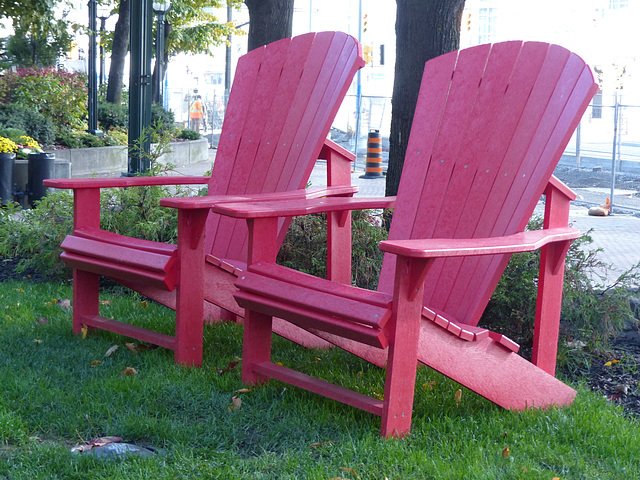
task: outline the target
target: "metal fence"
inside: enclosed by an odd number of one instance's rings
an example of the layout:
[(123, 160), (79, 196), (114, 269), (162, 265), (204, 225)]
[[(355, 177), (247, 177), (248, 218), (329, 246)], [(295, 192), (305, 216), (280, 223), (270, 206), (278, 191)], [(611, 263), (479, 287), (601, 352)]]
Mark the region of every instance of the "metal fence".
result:
[[(578, 193), (578, 201), (587, 205), (602, 204), (609, 197), (614, 208), (640, 212), (640, 106), (624, 104), (614, 97), (608, 105), (602, 104), (602, 97), (596, 97), (595, 101), (589, 106), (578, 128), (572, 137), (561, 159), (556, 175)], [(365, 167), (367, 135), (372, 130), (378, 130), (382, 138), (382, 161), (384, 170), (388, 162), (388, 143), (392, 110), (390, 97), (347, 95), (335, 119), (331, 133), (333, 139), (349, 150), (357, 154), (355, 169), (363, 172)], [(205, 125), (209, 131), (221, 128), (224, 112), (223, 102), (205, 103)]]

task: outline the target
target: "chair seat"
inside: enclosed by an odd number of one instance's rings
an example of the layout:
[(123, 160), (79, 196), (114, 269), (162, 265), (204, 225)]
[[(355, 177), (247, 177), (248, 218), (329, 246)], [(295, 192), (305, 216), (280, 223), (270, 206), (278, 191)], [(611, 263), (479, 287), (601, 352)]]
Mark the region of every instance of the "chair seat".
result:
[(155, 242), (143, 241), (130, 242), (126, 246), (118, 242), (122, 236), (97, 229), (88, 229), (84, 231), (77, 231), (66, 237), (61, 246), (64, 251), (61, 257), (65, 263), (71, 267), (94, 273), (98, 273), (113, 279), (147, 284), (157, 288), (171, 291), (175, 289), (177, 277), (176, 266), (177, 250), (175, 245), (163, 244)]

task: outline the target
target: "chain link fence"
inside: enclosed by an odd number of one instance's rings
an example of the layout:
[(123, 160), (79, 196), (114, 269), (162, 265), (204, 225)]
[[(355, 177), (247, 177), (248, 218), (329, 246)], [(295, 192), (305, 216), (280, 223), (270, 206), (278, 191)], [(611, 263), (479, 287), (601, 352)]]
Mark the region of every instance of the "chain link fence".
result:
[[(607, 104), (603, 104), (602, 96), (596, 96), (593, 103), (589, 106), (578, 128), (572, 137), (555, 172), (557, 176), (579, 194), (576, 201), (587, 206), (603, 204), (607, 198), (611, 198), (612, 210), (640, 213), (640, 106), (624, 104), (615, 97)], [(332, 139), (350, 151), (357, 154), (355, 171), (365, 171), (368, 132), (378, 130), (382, 138), (382, 166), (385, 171), (388, 164), (389, 137), (392, 111), (390, 97), (346, 95), (331, 129)], [(219, 132), (224, 118), (224, 101), (215, 99), (205, 103), (205, 124), (207, 132)]]

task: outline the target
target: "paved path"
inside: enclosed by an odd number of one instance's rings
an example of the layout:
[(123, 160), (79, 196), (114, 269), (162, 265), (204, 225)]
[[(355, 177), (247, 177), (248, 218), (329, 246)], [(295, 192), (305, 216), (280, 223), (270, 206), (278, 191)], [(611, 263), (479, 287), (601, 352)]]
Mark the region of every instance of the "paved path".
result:
[[(575, 205), (571, 207), (570, 218), (573, 225), (583, 233), (589, 232), (594, 242), (587, 247), (591, 249), (601, 248), (603, 250), (598, 255), (601, 261), (611, 267), (602, 272), (610, 283), (615, 281), (619, 275), (640, 262), (640, 218), (629, 215), (617, 214), (605, 217), (599, 217), (589, 216), (587, 207)], [(385, 188), (385, 177), (371, 178), (361, 178), (362, 170), (352, 174), (352, 184), (360, 186), (358, 196), (384, 196)], [(211, 168), (212, 163), (215, 158), (215, 150), (210, 150), (210, 158), (208, 162), (203, 162), (186, 167), (179, 167), (177, 171), (189, 175), (198, 175)], [(326, 161), (318, 161), (311, 176), (310, 181), (312, 186), (321, 186), (326, 185)], [(539, 207), (538, 212), (544, 211)]]

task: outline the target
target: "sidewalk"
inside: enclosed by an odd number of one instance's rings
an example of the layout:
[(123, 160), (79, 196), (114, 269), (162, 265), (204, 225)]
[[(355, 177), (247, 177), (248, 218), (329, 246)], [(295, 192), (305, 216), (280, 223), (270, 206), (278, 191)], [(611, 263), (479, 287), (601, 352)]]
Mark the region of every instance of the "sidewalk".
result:
[[(588, 216), (588, 207), (573, 205), (570, 212), (570, 220), (573, 226), (579, 229), (582, 234), (589, 231), (593, 241), (589, 246), (590, 250), (598, 248), (602, 249), (599, 256), (603, 263), (612, 266), (605, 273), (608, 282), (614, 282), (619, 275), (640, 262), (640, 218), (631, 215), (617, 214), (604, 217)], [(355, 195), (364, 197), (384, 196), (386, 177), (360, 178), (363, 173), (359, 167), (358, 172), (352, 173), (352, 184), (359, 186), (359, 192)], [(176, 168), (181, 173), (187, 175), (200, 175), (210, 169), (215, 157), (215, 150), (209, 149), (209, 162), (202, 162), (188, 166)], [(310, 178), (311, 186), (326, 186), (326, 161), (318, 160)], [(542, 207), (538, 207), (537, 212), (543, 213)]]

